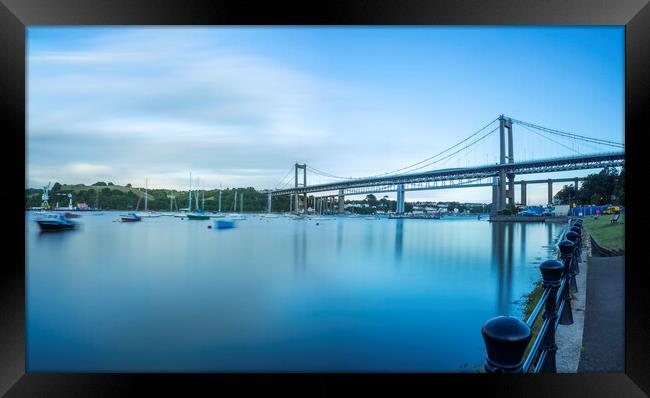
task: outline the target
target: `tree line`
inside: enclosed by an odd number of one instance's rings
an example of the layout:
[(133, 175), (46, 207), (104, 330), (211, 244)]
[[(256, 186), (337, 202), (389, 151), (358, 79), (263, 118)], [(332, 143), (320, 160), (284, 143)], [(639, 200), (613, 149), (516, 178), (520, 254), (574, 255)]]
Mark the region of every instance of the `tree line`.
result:
[(598, 173), (587, 176), (581, 187), (577, 191), (573, 185), (566, 185), (553, 197), (562, 204), (591, 205), (607, 205), (609, 204), (623, 206), (625, 205), (625, 171), (624, 167), (619, 170), (614, 167), (606, 167)]
[[(235, 194), (237, 194), (237, 211), (241, 211), (242, 197), (243, 195), (243, 212), (254, 212), (265, 211), (267, 207), (267, 194), (250, 187), (244, 188), (235, 188), (192, 191), (192, 202), (190, 207), (189, 201), (190, 195), (189, 191), (183, 191), (167, 189), (147, 189), (147, 209), (157, 211), (168, 211), (191, 207), (193, 211), (197, 206), (197, 194), (198, 196), (198, 207), (206, 211), (217, 211), (219, 207), (219, 195), (221, 191), (221, 210), (225, 212), (232, 211), (234, 207)], [(105, 210), (144, 210), (145, 206), (144, 197), (145, 193), (143, 188), (135, 188), (128, 184), (124, 186), (116, 185), (110, 182), (98, 182), (91, 185), (63, 185), (57, 182), (51, 188), (49, 194), (49, 207), (68, 207), (68, 194), (72, 194), (73, 207), (83, 203), (90, 207)], [(43, 189), (26, 188), (25, 204), (26, 208), (42, 206)], [(289, 196), (280, 196), (272, 198), (272, 204), (274, 211), (289, 211)]]

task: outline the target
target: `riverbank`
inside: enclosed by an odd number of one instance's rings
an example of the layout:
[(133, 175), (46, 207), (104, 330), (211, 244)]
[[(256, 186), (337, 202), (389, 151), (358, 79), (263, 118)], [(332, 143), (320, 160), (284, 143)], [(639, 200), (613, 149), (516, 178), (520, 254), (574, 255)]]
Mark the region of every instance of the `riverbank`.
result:
[(553, 222), (564, 223), (568, 221), (569, 217), (567, 216), (530, 216), (508, 215), (510, 216), (502, 215), (491, 215), (489, 219), (490, 222)]

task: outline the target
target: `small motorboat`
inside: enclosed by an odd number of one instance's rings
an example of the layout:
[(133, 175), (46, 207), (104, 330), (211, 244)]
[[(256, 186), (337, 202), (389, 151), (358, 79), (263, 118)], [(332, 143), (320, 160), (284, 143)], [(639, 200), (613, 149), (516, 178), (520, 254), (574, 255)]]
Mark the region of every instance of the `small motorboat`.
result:
[(122, 215), (121, 218), (122, 222), (133, 222), (140, 221), (143, 219), (135, 213), (130, 213), (126, 215)]
[(71, 220), (63, 214), (46, 214), (36, 220), (42, 232), (68, 230), (75, 229), (78, 225), (78, 223)]
[(247, 217), (240, 214), (234, 213), (228, 215), (229, 219), (234, 220), (246, 220), (247, 218)]
[(151, 218), (160, 217), (161, 215), (157, 213), (151, 211), (147, 211), (143, 213), (137, 213), (138, 217), (145, 218)]
[(234, 228), (235, 226), (235, 221), (231, 219), (218, 219), (220, 220), (215, 220), (215, 227), (218, 229), (225, 229)]
[(78, 214), (77, 214), (70, 212), (66, 212), (65, 211), (64, 216), (69, 219), (74, 218), (79, 218), (82, 217)]

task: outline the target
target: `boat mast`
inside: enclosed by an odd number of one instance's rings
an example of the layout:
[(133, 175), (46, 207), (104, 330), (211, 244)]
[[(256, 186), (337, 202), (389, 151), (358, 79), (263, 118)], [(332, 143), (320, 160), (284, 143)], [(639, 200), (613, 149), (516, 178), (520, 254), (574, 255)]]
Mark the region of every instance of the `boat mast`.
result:
[(223, 191), (219, 190), (218, 208), (218, 210), (219, 214), (221, 211), (221, 204), (222, 192)]
[(240, 196), (240, 212), (244, 213), (243, 212), (243, 191)]
[(145, 212), (147, 211), (148, 207), (148, 200), (147, 202), (148, 196), (147, 192), (148, 190), (148, 178), (146, 178), (145, 183)]
[(199, 209), (199, 187), (199, 179), (197, 176), (197, 191), (195, 196), (196, 208), (198, 211)]
[(236, 212), (237, 198), (237, 192), (235, 189), (235, 193), (233, 207), (233, 212)]
[(192, 195), (191, 196), (192, 190), (192, 181), (191, 170), (190, 172), (190, 181), (189, 194), (188, 211), (191, 211)]

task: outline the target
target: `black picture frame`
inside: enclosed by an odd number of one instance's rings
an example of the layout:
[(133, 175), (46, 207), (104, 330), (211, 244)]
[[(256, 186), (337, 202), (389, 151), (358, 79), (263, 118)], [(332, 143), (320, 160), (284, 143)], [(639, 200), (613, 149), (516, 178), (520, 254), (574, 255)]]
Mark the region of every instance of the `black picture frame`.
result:
[[(642, 228), (648, 218), (643, 213), (643, 188), (630, 182), (641, 182), (639, 170), (645, 169), (640, 159), (643, 154), (642, 138), (649, 130), (643, 116), (647, 112), (650, 93), (650, 6), (646, 0), (593, 1), (575, 0), (556, 1), (534, 0), (433, 1), (429, 0), (387, 1), (332, 1), (314, 3), (284, 4), (277, 2), (141, 0), (0, 0), (0, 110), (2, 117), (3, 168), (6, 191), (12, 202), (3, 204), (6, 235), (3, 239), (3, 260), (0, 269), (0, 393), (9, 397), (24, 396), (113, 396), (150, 393), (151, 388), (188, 395), (193, 388), (205, 388), (215, 394), (222, 392), (225, 383), (236, 383), (240, 392), (250, 389), (273, 387), (285, 391), (287, 387), (301, 386), (305, 394), (326, 392), (328, 387), (340, 387), (357, 384), (380, 391), (414, 392), (422, 388), (431, 395), (445, 392), (466, 393), (471, 390), (488, 395), (537, 397), (558, 395), (576, 397), (616, 396), (637, 397), (650, 395), (650, 313), (645, 266), (641, 251)], [(626, 225), (625, 312), (625, 374), (500, 375), (431, 373), (420, 374), (95, 374), (25, 373), (25, 236), (18, 233), (25, 225), (24, 201), (17, 191), (25, 188), (25, 169), (17, 166), (26, 154), (25, 79), (25, 28), (38, 25), (309, 25), (342, 24), (530, 25), (625, 25), (625, 116), (627, 216)], [(507, 49), (494, 49), (502, 52), (507, 59)]]

